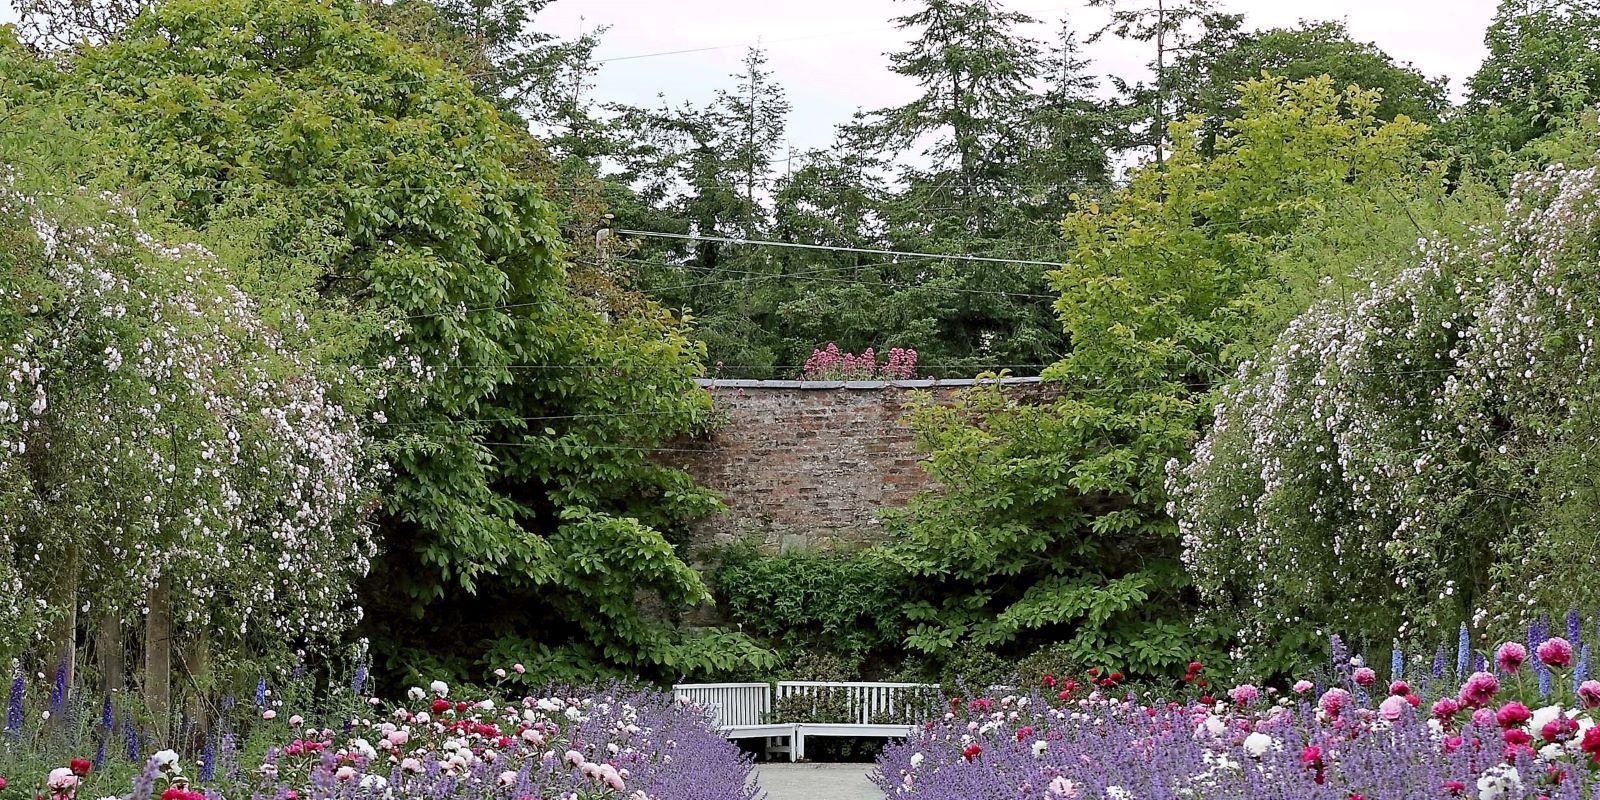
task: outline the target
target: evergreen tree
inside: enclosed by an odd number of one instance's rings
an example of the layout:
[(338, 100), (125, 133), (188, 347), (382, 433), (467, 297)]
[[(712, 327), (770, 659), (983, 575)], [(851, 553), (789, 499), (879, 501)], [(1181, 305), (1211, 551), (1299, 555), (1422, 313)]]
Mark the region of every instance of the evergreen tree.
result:
[(1156, 0), (1155, 4), (1133, 6), (1125, 0), (1088, 0), (1088, 6), (1110, 9), (1110, 21), (1088, 40), (1095, 43), (1109, 33), (1123, 39), (1149, 43), (1155, 49), (1151, 63), (1152, 83), (1130, 83), (1124, 79), (1114, 78), (1117, 87), (1126, 99), (1134, 122), (1130, 142), (1134, 147), (1152, 147), (1155, 163), (1164, 164), (1168, 123), (1181, 118), (1173, 109), (1174, 97), (1185, 76), (1178, 68), (1183, 55), (1192, 50), (1203, 29), (1237, 24), (1237, 17), (1214, 13), (1215, 0)]

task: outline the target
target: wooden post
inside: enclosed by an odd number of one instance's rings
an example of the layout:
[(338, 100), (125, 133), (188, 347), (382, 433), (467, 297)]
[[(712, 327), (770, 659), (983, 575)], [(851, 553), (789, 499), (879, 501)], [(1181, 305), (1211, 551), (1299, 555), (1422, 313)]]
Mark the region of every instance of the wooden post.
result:
[(149, 612), (146, 619), (145, 632), (144, 694), (149, 708), (158, 725), (164, 727), (168, 722), (171, 709), (171, 651), (172, 629), (169, 576), (164, 573), (151, 588), (148, 597)]
[(109, 610), (100, 618), (95, 640), (95, 649), (98, 663), (102, 678), (104, 692), (107, 696), (122, 692), (125, 686), (125, 644), (121, 619), (115, 612)]
[[(65, 685), (63, 703), (75, 686), (75, 672), (77, 653), (77, 640), (79, 563), (78, 552), (76, 546), (69, 546), (63, 573), (56, 587), (55, 602), (61, 614), (55, 624), (52, 639), (56, 646), (54, 658), (47, 666), (47, 674), (52, 683), (64, 677)], [(66, 718), (64, 714), (56, 722), (63, 725)]]

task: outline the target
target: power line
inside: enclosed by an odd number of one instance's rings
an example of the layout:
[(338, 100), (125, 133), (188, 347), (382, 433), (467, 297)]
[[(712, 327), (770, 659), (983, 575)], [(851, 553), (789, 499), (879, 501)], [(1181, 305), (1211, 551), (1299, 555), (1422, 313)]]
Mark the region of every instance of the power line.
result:
[(625, 229), (612, 229), (615, 234), (649, 238), (660, 238), (681, 240), (715, 242), (736, 245), (768, 246), (784, 248), (845, 252), (900, 257), (1010, 264), (1018, 264), (1057, 267), (1063, 266), (1063, 262), (1041, 261), (990, 257), (959, 254), (947, 254), (810, 244), (692, 234), (683, 234)]

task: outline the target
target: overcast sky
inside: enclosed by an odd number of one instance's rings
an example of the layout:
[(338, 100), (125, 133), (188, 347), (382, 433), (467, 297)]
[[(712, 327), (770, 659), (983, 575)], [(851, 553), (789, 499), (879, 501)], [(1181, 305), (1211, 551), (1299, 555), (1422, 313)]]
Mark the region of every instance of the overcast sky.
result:
[[(795, 151), (830, 144), (834, 127), (859, 108), (870, 109), (903, 102), (916, 92), (911, 81), (888, 72), (885, 53), (899, 47), (905, 39), (888, 21), (915, 6), (908, 0), (558, 0), (540, 16), (540, 28), (565, 37), (600, 26), (608, 27), (597, 57), (604, 60), (594, 93), (598, 99), (649, 105), (661, 93), (671, 102), (708, 100), (719, 87), (730, 86), (745, 46), (760, 42), (768, 48), (771, 70), (787, 90), (794, 109), (790, 121), (790, 141)], [(1303, 18), (1345, 20), (1355, 38), (1374, 42), (1399, 60), (1410, 62), (1430, 76), (1446, 76), (1456, 92), (1483, 59), (1482, 37), (1497, 0), (1222, 0), (1228, 10), (1244, 13), (1252, 26), (1289, 25)], [(1106, 42), (1089, 49), (1096, 73), (1138, 77), (1149, 52), (1129, 43)], [(1104, 19), (1103, 11), (1084, 9), (1082, 1), (1051, 5), (1047, 0), (1007, 0), (1010, 7), (1048, 21), (1070, 13), (1077, 28), (1091, 31)], [(0, 0), (0, 21), (15, 20), (8, 0)], [(1055, 26), (1047, 21), (1033, 35), (1046, 38)], [(699, 52), (651, 55), (680, 49)]]

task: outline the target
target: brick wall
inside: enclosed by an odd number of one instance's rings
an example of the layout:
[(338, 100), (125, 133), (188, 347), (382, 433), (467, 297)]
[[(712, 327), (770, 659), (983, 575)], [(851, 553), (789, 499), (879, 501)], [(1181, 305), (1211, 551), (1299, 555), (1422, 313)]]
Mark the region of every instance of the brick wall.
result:
[[(757, 538), (771, 552), (801, 546), (858, 546), (882, 540), (877, 510), (901, 505), (931, 482), (921, 468), (911, 431), (902, 421), (904, 406), (916, 390), (947, 398), (974, 381), (824, 382), (723, 380), (712, 385), (716, 405), (728, 423), (706, 439), (684, 445), (700, 452), (664, 454), (664, 460), (687, 469), (700, 484), (722, 493), (728, 511), (697, 523), (692, 550), (749, 537)], [(1007, 378), (1006, 383), (1025, 384), (1028, 392), (1038, 389), (1037, 378)]]

